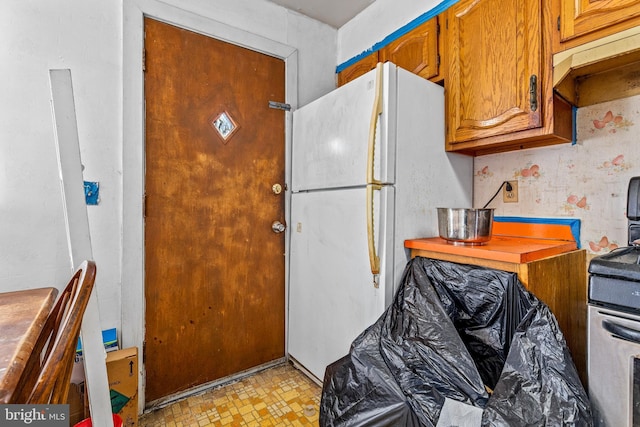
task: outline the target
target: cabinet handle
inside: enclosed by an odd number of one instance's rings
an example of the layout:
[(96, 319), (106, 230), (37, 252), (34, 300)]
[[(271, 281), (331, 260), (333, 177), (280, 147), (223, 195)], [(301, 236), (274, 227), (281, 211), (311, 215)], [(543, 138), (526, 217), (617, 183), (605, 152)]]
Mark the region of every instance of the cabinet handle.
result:
[(530, 82), (529, 90), (530, 96), (530, 107), (531, 111), (536, 111), (538, 106), (537, 95), (537, 77), (535, 74), (530, 76)]

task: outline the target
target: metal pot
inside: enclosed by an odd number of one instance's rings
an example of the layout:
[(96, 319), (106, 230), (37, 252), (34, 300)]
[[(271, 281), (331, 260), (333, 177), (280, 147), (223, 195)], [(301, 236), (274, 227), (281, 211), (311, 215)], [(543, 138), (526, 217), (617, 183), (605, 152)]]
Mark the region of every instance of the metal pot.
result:
[(439, 236), (451, 243), (465, 245), (480, 245), (485, 243), (491, 239), (493, 217), (494, 209), (447, 208), (437, 208)]

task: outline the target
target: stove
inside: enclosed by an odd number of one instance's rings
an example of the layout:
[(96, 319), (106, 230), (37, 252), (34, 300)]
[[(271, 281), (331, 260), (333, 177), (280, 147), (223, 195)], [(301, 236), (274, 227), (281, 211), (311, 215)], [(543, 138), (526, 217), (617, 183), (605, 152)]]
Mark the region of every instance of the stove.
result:
[(607, 254), (594, 258), (589, 265), (589, 304), (617, 309), (627, 312), (640, 314), (640, 246), (629, 246), (617, 249)]
[(640, 177), (634, 177), (630, 181), (627, 200), (628, 236), (628, 246), (616, 249), (607, 254), (596, 257), (589, 264), (589, 303), (593, 305), (609, 307), (640, 314)]
[(588, 358), (589, 394), (593, 405), (594, 421), (595, 426), (640, 426), (640, 177), (635, 177), (630, 179), (627, 202), (628, 234), (628, 246), (616, 249), (607, 254), (593, 258), (589, 265)]

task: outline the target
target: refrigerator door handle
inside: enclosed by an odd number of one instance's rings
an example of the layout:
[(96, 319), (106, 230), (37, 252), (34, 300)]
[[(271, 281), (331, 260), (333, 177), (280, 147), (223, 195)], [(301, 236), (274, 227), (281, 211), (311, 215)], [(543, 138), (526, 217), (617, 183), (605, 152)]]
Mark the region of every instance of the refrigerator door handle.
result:
[(374, 178), (374, 162), (376, 133), (376, 127), (380, 114), (382, 114), (383, 104), (383, 92), (382, 81), (383, 63), (378, 63), (376, 67), (376, 82), (374, 103), (370, 123), (369, 134), (368, 149), (367, 172), (367, 184), (379, 184), (382, 183)]
[(368, 244), (370, 264), (373, 277), (373, 283), (375, 288), (379, 288), (380, 259), (376, 252), (374, 229), (374, 205), (373, 190), (381, 191), (382, 186), (377, 184), (369, 184), (366, 188), (367, 210), (367, 226)]

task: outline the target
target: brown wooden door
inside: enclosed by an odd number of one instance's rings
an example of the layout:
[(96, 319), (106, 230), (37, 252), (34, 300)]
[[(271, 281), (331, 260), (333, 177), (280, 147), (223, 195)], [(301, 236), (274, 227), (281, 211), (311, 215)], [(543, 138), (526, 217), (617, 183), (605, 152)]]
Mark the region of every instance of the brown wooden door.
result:
[[(505, 2), (501, 0), (462, 0), (451, 7), (448, 12), (448, 68), (445, 93), (448, 113), (447, 138), (449, 144), (509, 133), (542, 126), (542, 111), (541, 89), (543, 85), (541, 71), (542, 43), (541, 0), (518, 0)], [(535, 91), (537, 106), (531, 106), (530, 82), (532, 76), (536, 76), (537, 84)]]
[(377, 51), (366, 56), (338, 73), (338, 86), (341, 86), (359, 77), (376, 68), (376, 66), (379, 60), (379, 55)]
[[(284, 192), (277, 194), (271, 189), (274, 184), (284, 185), (284, 111), (269, 108), (269, 101), (284, 102), (285, 65), (281, 60), (150, 19), (145, 19), (146, 176), (145, 235), (145, 338), (146, 398), (148, 402), (284, 357), (285, 290), (284, 285), (284, 233), (275, 234), (270, 227), (275, 220), (284, 223)], [(222, 136), (214, 127), (225, 112)], [(235, 130), (226, 127), (233, 121)]]
[(385, 62), (390, 61), (403, 68), (426, 79), (436, 78), (439, 74), (438, 29), (438, 18), (434, 17), (391, 43), (380, 50), (380, 61)]
[(566, 41), (576, 37), (591, 33), (608, 27), (612, 27), (634, 18), (640, 17), (640, 2), (637, 0), (579, 0), (575, 1), (561, 1), (561, 40)]

